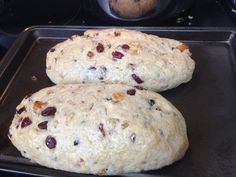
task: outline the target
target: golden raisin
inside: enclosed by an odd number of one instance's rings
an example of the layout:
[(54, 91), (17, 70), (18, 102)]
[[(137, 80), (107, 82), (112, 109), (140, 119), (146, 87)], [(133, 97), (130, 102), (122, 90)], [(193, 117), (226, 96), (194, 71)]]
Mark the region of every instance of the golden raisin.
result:
[(43, 105), (44, 105), (46, 104), (40, 101), (35, 101), (33, 107), (33, 109), (41, 109)]
[(124, 129), (128, 127), (130, 125), (126, 122), (122, 124), (122, 129)]
[(123, 100), (124, 98), (124, 94), (120, 92), (114, 92), (112, 95), (113, 100), (118, 102)]
[(186, 44), (182, 43), (183, 44), (178, 45), (176, 48), (180, 50), (182, 52), (187, 49), (189, 48)]

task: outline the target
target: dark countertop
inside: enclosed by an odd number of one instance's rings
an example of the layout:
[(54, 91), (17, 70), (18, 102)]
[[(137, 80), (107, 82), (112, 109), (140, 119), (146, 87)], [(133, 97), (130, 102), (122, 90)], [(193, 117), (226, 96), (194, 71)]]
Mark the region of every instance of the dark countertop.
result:
[[(66, 1), (72, 5), (67, 7), (66, 6), (66, 11), (63, 5), (63, 1), (57, 1), (54, 7), (54, 10), (50, 10), (50, 2), (46, 8), (43, 4), (44, 1), (37, 1), (25, 0), (23, 4), (21, 1), (12, 0), (7, 6), (3, 13), (0, 14), (0, 60), (20, 32), (26, 28), (33, 25), (72, 25), (109, 26), (115, 24), (108, 23), (94, 17), (83, 11), (80, 11), (80, 5), (73, 0), (68, 0)], [(230, 17), (226, 10), (219, 1), (213, 0), (205, 0), (203, 1), (196, 1), (190, 9), (183, 13), (179, 16), (160, 23), (154, 22), (145, 26), (177, 27), (236, 27), (236, 20)], [(0, 172), (0, 177), (21, 177), (27, 175), (21, 175), (5, 172)], [(120, 23), (121, 26), (124, 25)]]
[[(55, 0), (51, 0), (53, 3), (45, 3), (45, 7), (42, 5), (45, 0), (32, 2), (31, 0), (25, 0), (24, 3), (20, 2), (16, 0), (12, 0), (14, 3), (7, 4), (4, 11), (0, 15), (0, 32), (3, 31), (9, 33), (17, 34), (21, 31), (30, 26), (39, 25), (74, 25), (78, 26), (82, 25), (97, 26), (123, 26), (128, 25), (123, 23), (110, 23), (103, 20), (95, 17), (90, 14), (87, 10), (83, 10), (83, 6), (76, 1), (72, 0), (67, 0), (67, 5), (70, 4), (72, 5), (66, 7), (66, 11), (63, 5), (64, 0), (55, 3)], [(143, 26), (160, 26), (164, 27), (168, 26), (177, 27), (183, 27), (187, 26), (192, 27), (236, 27), (236, 20), (230, 17), (230, 16), (222, 6), (221, 1), (211, 0), (205, 0), (203, 1), (196, 1), (191, 8), (178, 16), (170, 19), (163, 22), (159, 22), (154, 20), (147, 24), (140, 24)], [(53, 6), (53, 10), (49, 9)]]

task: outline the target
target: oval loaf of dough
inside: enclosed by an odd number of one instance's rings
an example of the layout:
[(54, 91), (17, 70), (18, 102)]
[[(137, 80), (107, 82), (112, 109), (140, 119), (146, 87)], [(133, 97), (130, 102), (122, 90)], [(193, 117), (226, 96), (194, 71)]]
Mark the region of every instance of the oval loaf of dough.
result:
[(89, 83), (92, 82), (117, 83), (124, 83), (128, 85), (134, 86), (138, 85), (153, 91), (162, 91), (176, 87), (182, 83), (185, 83), (191, 80), (195, 66), (195, 62), (190, 58), (191, 54), (189, 51), (188, 46), (178, 41), (147, 34), (135, 30), (115, 29), (108, 29), (104, 30), (89, 30), (85, 32), (83, 36), (75, 35), (69, 39), (56, 45), (47, 53), (46, 64), (46, 72), (48, 76), (54, 83), (59, 84)]
[(159, 94), (148, 90), (139, 90), (130, 86), (118, 84), (76, 84), (74, 85), (58, 85), (40, 90), (32, 95), (26, 96), (21, 103), (17, 106), (17, 110), (9, 131), (9, 138), (22, 155), (44, 166), (72, 172), (97, 174), (104, 175), (119, 174), (129, 172), (137, 172), (145, 170), (157, 169), (170, 164), (183, 157), (188, 147), (188, 141), (185, 122), (183, 117), (179, 111), (169, 102)]

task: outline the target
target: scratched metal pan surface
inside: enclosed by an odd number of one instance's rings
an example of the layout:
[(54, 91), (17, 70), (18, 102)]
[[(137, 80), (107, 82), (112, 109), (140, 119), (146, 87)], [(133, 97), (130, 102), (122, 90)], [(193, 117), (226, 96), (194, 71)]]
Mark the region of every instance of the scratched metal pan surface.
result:
[[(121, 176), (140, 176), (147, 177), (152, 176), (167, 177), (171, 176), (186, 177), (220, 177), (225, 176), (230, 177), (236, 176), (236, 106), (236, 62), (235, 58), (236, 54), (236, 37), (234, 29), (216, 29), (194, 28), (148, 28), (139, 27), (130, 29), (135, 29), (164, 37), (172, 38), (183, 41), (189, 45), (194, 59), (196, 63), (196, 68), (192, 80), (188, 83), (171, 90), (161, 93), (165, 97), (169, 100), (181, 111), (184, 116), (186, 121), (190, 146), (184, 158), (167, 167), (157, 170), (133, 174), (125, 174)], [(22, 157), (15, 147), (11, 143), (7, 137), (9, 127), (15, 112), (15, 108), (27, 93), (34, 92), (45, 87), (54, 85), (48, 78), (45, 72), (45, 59), (47, 51), (57, 43), (62, 41), (74, 34), (81, 34), (87, 29), (105, 27), (67, 27), (39, 26), (27, 29), (20, 35), (12, 47), (5, 56), (0, 65), (0, 170), (14, 172), (43, 176), (90, 176), (46, 168), (36, 164)], [(32, 76), (36, 76), (37, 80), (33, 80)]]

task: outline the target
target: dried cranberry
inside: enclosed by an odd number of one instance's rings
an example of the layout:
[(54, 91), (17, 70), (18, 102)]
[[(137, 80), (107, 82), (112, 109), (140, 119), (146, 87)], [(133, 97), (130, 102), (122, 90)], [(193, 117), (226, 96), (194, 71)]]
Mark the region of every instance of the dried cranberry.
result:
[(133, 74), (131, 75), (134, 80), (139, 84), (143, 83), (143, 81), (140, 77), (135, 74)]
[(42, 116), (54, 116), (56, 112), (57, 111), (55, 107), (48, 107), (44, 109), (41, 113)]
[(46, 140), (45, 141), (46, 146), (50, 149), (52, 149), (56, 147), (56, 139), (55, 138), (51, 136), (47, 136)]
[(144, 90), (144, 88), (140, 86), (136, 85), (138, 86), (134, 86), (135, 88), (140, 90)]
[(104, 51), (104, 47), (103, 44), (99, 43), (98, 44), (96, 47), (97, 52), (100, 53)]
[(55, 50), (55, 48), (53, 48), (49, 50), (51, 51), (49, 52), (54, 52)]
[(127, 50), (131, 49), (130, 48), (129, 45), (125, 44), (123, 44), (122, 47), (122, 49)]
[(155, 104), (155, 100), (151, 99), (148, 101), (148, 102), (150, 106), (153, 106)]
[(23, 112), (27, 110), (25, 109), (27, 108), (23, 107), (16, 111), (18, 113), (16, 114), (21, 114)]
[(132, 143), (133, 142), (134, 143), (136, 139), (136, 135), (137, 134), (133, 133), (130, 135), (130, 139)]
[(21, 123), (21, 128), (24, 128), (32, 124), (32, 122), (29, 117), (27, 117), (23, 119)]
[(32, 93), (27, 94), (24, 98), (27, 99), (31, 97), (32, 95)]
[(122, 57), (125, 55), (120, 52), (116, 51), (115, 51), (113, 52), (112, 53), (113, 58), (122, 59)]
[(135, 89), (129, 89), (128, 91), (127, 89), (127, 94), (132, 96), (135, 95), (136, 91)]
[(43, 129), (47, 129), (47, 125), (48, 121), (43, 121), (45, 122), (42, 122), (38, 124), (38, 128)]
[(102, 123), (100, 123), (98, 128), (99, 128), (100, 131), (105, 138), (106, 134)]

